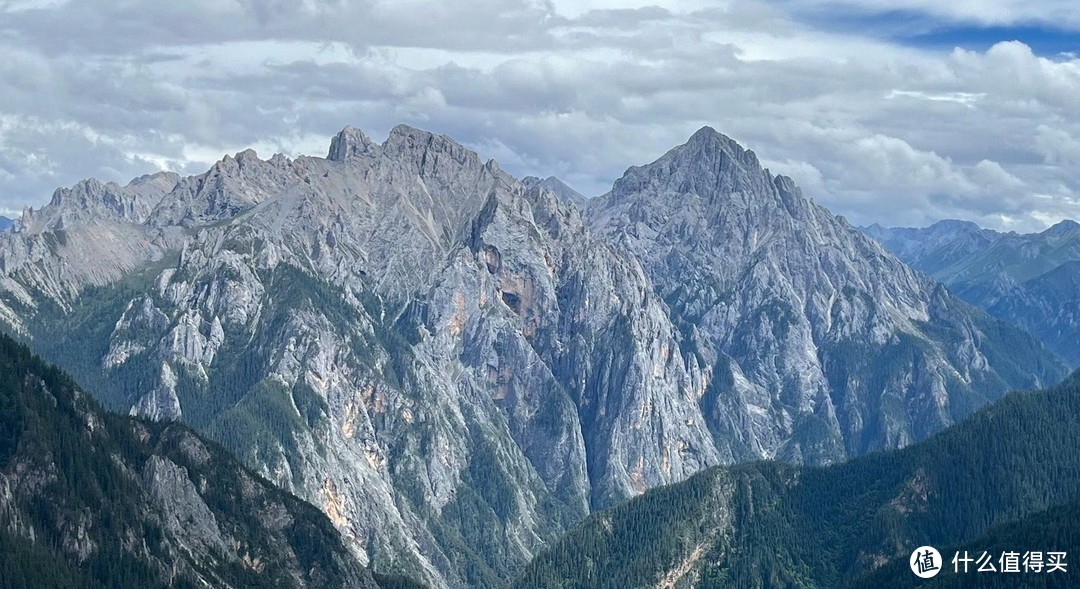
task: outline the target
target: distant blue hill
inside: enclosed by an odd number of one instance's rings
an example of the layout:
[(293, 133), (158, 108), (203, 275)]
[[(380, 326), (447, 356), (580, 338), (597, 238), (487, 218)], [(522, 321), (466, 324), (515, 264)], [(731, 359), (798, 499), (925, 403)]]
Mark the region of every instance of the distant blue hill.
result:
[(1038, 234), (1001, 233), (981, 228), (970, 222), (946, 220), (925, 228), (888, 228), (875, 225), (861, 229), (907, 263), (948, 286), (953, 293), (997, 317), (1025, 328), (1073, 366), (1080, 366), (1080, 349), (1075, 345), (1080, 339), (1080, 224), (1067, 219)]

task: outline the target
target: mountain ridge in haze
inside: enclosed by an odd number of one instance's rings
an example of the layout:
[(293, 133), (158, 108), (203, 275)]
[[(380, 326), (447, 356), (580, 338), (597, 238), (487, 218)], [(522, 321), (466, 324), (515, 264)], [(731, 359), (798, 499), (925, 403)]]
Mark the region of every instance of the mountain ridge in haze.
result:
[(943, 221), (924, 229), (872, 226), (862, 229), (917, 269), (944, 283), (961, 298), (986, 310), (995, 316), (1026, 329), (1073, 366), (1080, 364), (1080, 353), (1075, 344), (1080, 336), (1080, 292), (1075, 273), (1080, 262), (1080, 224), (1070, 220), (1064, 220), (1041, 232), (1029, 234), (1001, 233), (980, 228), (975, 224), (956, 221)]

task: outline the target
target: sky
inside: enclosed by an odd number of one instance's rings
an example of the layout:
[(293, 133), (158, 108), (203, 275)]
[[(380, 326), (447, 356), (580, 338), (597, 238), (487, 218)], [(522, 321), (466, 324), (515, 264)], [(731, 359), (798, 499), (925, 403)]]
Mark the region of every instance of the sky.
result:
[(1038, 231), (1064, 218), (1080, 218), (1080, 2), (1072, 0), (643, 0), (458, 0), (443, 2), (412, 0), (0, 0), (0, 214), (45, 205), (55, 189), (88, 177), (120, 182), (162, 169), (196, 175), (227, 154), (253, 147), (260, 155), (325, 155), (332, 135), (349, 124), (379, 141), (399, 122), (449, 135), (516, 175), (557, 176), (587, 195), (603, 194), (629, 166), (649, 163), (708, 124), (753, 150), (772, 172), (792, 176), (807, 195), (856, 224), (923, 226), (944, 218), (967, 219), (998, 230)]

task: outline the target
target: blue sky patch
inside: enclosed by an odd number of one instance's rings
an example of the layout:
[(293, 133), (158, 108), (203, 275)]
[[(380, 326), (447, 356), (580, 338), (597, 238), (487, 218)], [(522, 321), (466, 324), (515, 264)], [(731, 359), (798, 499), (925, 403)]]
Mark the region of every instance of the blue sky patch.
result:
[(857, 9), (800, 9), (797, 4), (784, 2), (784, 6), (790, 11), (793, 18), (817, 29), (881, 39), (919, 48), (948, 51), (958, 47), (982, 52), (997, 43), (1005, 41), (1020, 41), (1027, 45), (1038, 55), (1049, 57), (1080, 52), (1080, 31), (1035, 24), (1023, 24), (1004, 26), (989, 26), (936, 18), (915, 10), (866, 11)]

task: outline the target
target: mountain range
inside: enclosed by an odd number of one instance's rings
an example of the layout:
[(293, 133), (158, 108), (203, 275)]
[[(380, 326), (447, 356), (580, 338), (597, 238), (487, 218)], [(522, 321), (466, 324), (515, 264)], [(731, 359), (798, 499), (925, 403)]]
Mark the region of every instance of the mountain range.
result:
[(959, 297), (986, 310), (993, 315), (1027, 330), (1073, 366), (1080, 365), (1080, 348), (1076, 344), (1080, 339), (1080, 224), (1070, 220), (1063, 221), (1037, 234), (1002, 233), (982, 228), (970, 222), (946, 220), (925, 228), (890, 228), (874, 225), (862, 229), (907, 263), (946, 285)]
[(588, 514), (719, 465), (773, 458), (796, 465), (829, 465), (874, 451), (901, 448), (939, 432), (1011, 390), (1045, 387), (1065, 376), (1065, 366), (1031, 336), (955, 297), (838, 217), (803, 197), (793, 181), (763, 169), (755, 154), (708, 127), (651, 164), (630, 168), (606, 195), (586, 200), (557, 180), (519, 180), (447, 137), (400, 125), (380, 144), (350, 126), (333, 138), (326, 157), (260, 158), (251, 150), (223, 158), (202, 175), (153, 174), (122, 185), (87, 180), (55, 192), (48, 206), (25, 212), (13, 232), (0, 234), (0, 324), (44, 358), (65, 368), (109, 409), (156, 421), (179, 420), (219, 443), (260, 476), (322, 509), (359, 563), (379, 572), (403, 572), (435, 588), (503, 586)]

